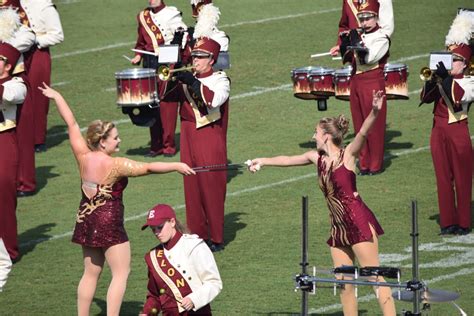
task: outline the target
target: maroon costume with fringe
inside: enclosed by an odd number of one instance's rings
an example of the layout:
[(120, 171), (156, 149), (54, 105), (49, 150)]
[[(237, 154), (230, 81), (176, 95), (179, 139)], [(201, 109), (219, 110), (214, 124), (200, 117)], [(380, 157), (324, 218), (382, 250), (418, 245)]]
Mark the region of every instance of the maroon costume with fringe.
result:
[(372, 232), (370, 227), (372, 226), (377, 235), (382, 235), (384, 232), (377, 220), (375, 216), (363, 201), (357, 192), (356, 181), (356, 176), (354, 172), (346, 168), (343, 162), (344, 153), (344, 149), (341, 149), (340, 155), (337, 163), (327, 168), (320, 155), (317, 166), (318, 167), (319, 185), (325, 197), (330, 212), (331, 228), (331, 235), (327, 242), (330, 247), (340, 247), (349, 246), (372, 239)]

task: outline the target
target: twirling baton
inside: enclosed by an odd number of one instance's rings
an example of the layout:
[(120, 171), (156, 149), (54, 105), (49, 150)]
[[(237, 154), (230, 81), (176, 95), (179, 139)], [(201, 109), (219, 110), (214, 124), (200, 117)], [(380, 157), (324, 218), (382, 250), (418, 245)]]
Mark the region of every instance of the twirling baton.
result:
[(196, 173), (199, 172), (209, 172), (220, 171), (233, 170), (237, 170), (249, 167), (251, 165), (251, 161), (247, 160), (245, 163), (241, 164), (218, 164), (203, 166), (194, 167), (192, 168)]

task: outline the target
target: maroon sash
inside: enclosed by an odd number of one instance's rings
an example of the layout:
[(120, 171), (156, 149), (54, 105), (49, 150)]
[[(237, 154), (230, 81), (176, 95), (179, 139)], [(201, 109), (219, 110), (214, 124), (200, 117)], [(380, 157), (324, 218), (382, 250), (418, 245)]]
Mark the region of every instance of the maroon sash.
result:
[(179, 270), (174, 267), (169, 261), (164, 252), (162, 244), (148, 253), (147, 260), (151, 263), (150, 267), (153, 267), (152, 272), (154, 278), (162, 285), (167, 285), (163, 288), (164, 292), (160, 291), (160, 294), (166, 295), (175, 301), (178, 309), (180, 313), (184, 311), (180, 304), (183, 298), (192, 293), (192, 291), (186, 279)]
[(140, 21), (140, 22), (145, 30), (149, 36), (151, 38), (155, 53), (158, 53), (159, 49), (159, 44), (165, 43), (164, 42), (163, 36), (159, 28), (153, 21), (150, 14), (150, 9), (146, 9), (141, 12), (139, 17)]

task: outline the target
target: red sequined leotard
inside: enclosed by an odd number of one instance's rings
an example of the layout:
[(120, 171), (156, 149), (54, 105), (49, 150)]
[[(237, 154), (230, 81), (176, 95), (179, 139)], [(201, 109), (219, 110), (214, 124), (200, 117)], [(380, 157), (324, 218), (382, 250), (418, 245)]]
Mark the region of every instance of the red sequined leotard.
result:
[(325, 163), (320, 155), (317, 163), (319, 179), (319, 185), (326, 199), (329, 210), (331, 225), (331, 235), (327, 242), (329, 246), (336, 247), (349, 246), (361, 242), (370, 240), (372, 237), (370, 226), (373, 227), (377, 235), (383, 235), (383, 230), (371, 210), (365, 204), (357, 193), (356, 182), (356, 176), (354, 172), (346, 168), (343, 163), (344, 149), (341, 150), (337, 163), (333, 164), (327, 168)]
[[(82, 181), (82, 197), (76, 219), (76, 224), (73, 235), (72, 241), (79, 244), (90, 247), (108, 247), (128, 241), (128, 237), (124, 227), (124, 206), (122, 200), (122, 194), (128, 183), (128, 176), (138, 176), (148, 173), (143, 164), (124, 158), (114, 158), (114, 163), (112, 168), (102, 185), (98, 184)], [(81, 161), (79, 159), (79, 163), (82, 171)], [(85, 192), (95, 192), (92, 195)]]

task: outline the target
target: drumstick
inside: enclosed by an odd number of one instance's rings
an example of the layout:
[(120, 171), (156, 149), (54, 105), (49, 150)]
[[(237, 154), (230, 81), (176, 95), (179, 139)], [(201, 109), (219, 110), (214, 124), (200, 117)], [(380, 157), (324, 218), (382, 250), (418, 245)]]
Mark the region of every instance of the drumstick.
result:
[(329, 52), (324, 52), (326, 53), (322, 53), (314, 54), (310, 55), (311, 58), (316, 58), (326, 56), (328, 56), (332, 54)]
[(340, 60), (343, 58), (339, 56), (337, 57), (332, 57), (332, 60)]
[(153, 52), (150, 52), (138, 49), (131, 49), (132, 51), (140, 53), (154, 56), (158, 56), (159, 55)]
[(122, 57), (124, 57), (126, 59), (130, 62), (132, 62), (132, 59), (125, 55), (122, 55)]

